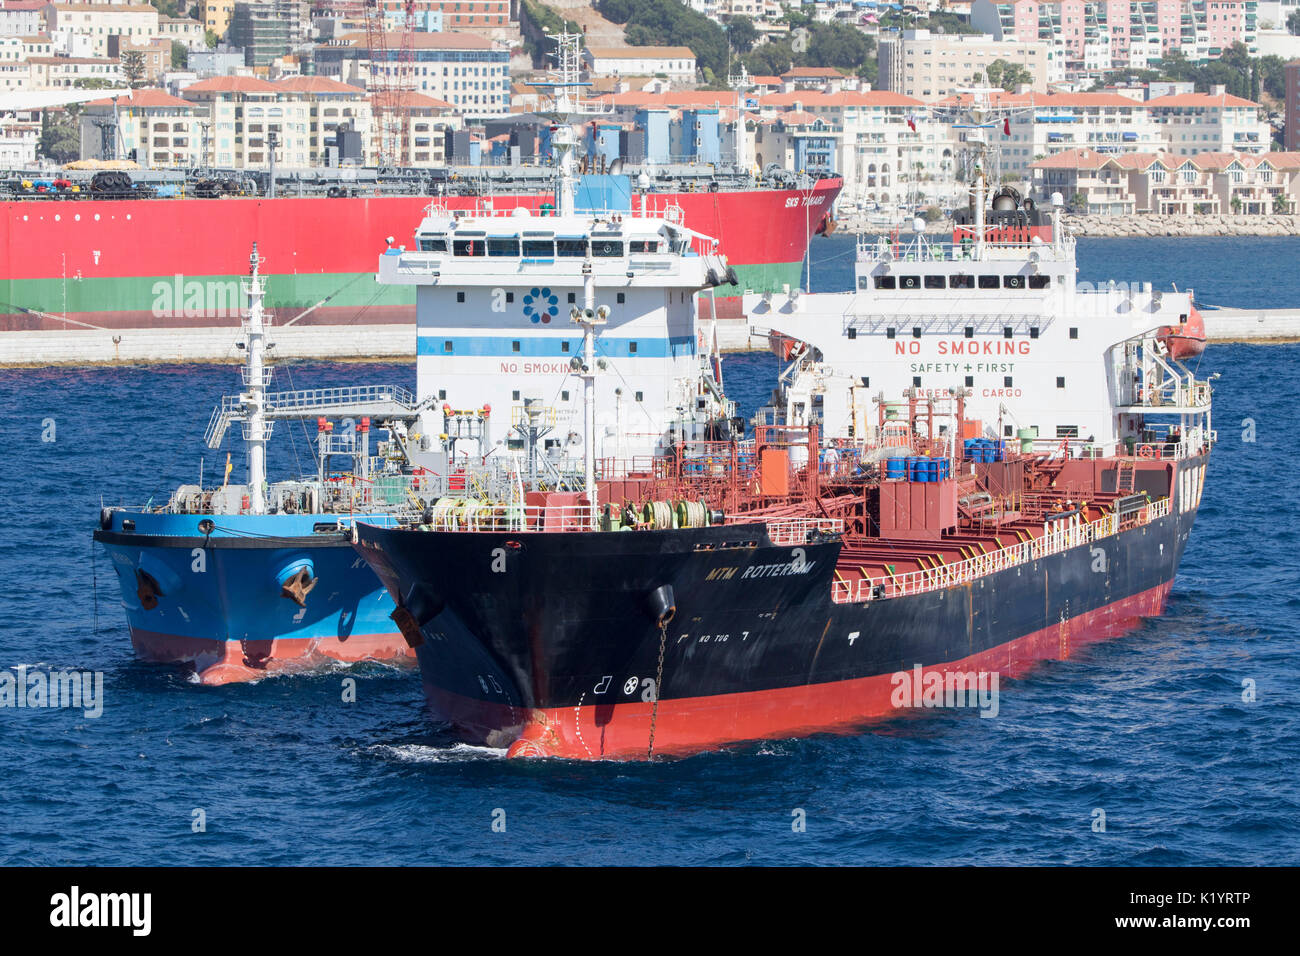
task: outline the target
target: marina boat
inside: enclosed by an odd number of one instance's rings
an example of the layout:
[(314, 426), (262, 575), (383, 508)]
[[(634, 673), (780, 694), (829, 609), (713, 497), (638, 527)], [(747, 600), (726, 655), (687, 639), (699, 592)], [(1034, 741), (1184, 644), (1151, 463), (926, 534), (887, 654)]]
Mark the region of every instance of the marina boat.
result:
[[(381, 660), (408, 663), (411, 652), (390, 619), (393, 605), (372, 574), (357, 564), (347, 531), (358, 515), (376, 521), (420, 484), (407, 463), (406, 450), (422, 411), (407, 388), (389, 385), (279, 392), (268, 391), (273, 369), (266, 363), (267, 331), (259, 257), (255, 243), (245, 290), (249, 304), (243, 328), (242, 393), (224, 400), (214, 412), (206, 436), (208, 448), (217, 449), (231, 425), (241, 426), (248, 464), (247, 482), (231, 485), (229, 463), (220, 486), (181, 485), (162, 507), (104, 508), (94, 537), (108, 552), (119, 584), (134, 648), (145, 660), (191, 664), (200, 683), (217, 684), (255, 679), (271, 673), (304, 670), (334, 661)], [(276, 420), (317, 419), (317, 474), (268, 483), (265, 450)], [(389, 436), (371, 445), (372, 432)]]
[[(848, 731), (912, 707), (953, 705), (976, 688), (994, 701), (999, 676), (1016, 677), (1037, 660), (1069, 657), (1086, 643), (1122, 634), (1163, 610), (1199, 506), (1212, 445), (1211, 385), (1183, 366), (1170, 329), (1192, 341), (1190, 295), (1133, 289), (1080, 290), (1074, 281), (1072, 244), (1022, 203), (999, 203), (986, 223), (981, 177), (972, 203), (970, 229), (941, 250), (921, 240), (909, 250), (892, 241), (859, 264), (860, 291), (844, 296), (759, 297), (753, 321), (787, 336), (791, 366), (749, 440), (739, 433), (678, 440), (647, 458), (596, 457), (597, 395), (609, 402), (608, 371), (584, 362), (584, 461), (557, 448), (549, 480), (534, 480), (548, 451), (528, 441), (522, 463), (481, 476), (431, 510), (382, 525), (358, 521), (354, 543), (396, 602), (395, 620), (416, 650), (430, 711), (468, 741), (507, 748), (509, 755), (636, 759), (825, 731)], [(601, 323), (574, 309), (586, 356), (598, 354)], [(549, 415), (541, 401), (528, 408), (534, 419)]]

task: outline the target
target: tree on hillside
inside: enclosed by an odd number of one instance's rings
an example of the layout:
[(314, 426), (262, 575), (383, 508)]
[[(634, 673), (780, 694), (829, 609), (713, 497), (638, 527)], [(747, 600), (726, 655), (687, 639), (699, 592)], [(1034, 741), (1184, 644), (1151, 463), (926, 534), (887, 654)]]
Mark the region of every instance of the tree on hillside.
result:
[(144, 57), (142, 52), (134, 50), (129, 50), (121, 54), (120, 61), (123, 75), (130, 87), (134, 89), (138, 88), (144, 84), (146, 68)]
[(1022, 64), (1009, 62), (998, 58), (987, 66), (987, 80), (993, 86), (999, 87), (1009, 92), (1014, 91), (1017, 86), (1023, 84), (1032, 84), (1033, 80), (1031, 72)]
[(42, 112), (42, 125), (39, 143), (39, 151), (41, 155), (59, 164), (70, 162), (79, 158), (80, 152), (79, 117), (81, 107), (75, 103), (62, 109), (47, 109)]
[(701, 70), (708, 69), (716, 76), (726, 75), (729, 51), (727, 38), (721, 26), (699, 12), (690, 9), (676, 0), (599, 0), (596, 7), (606, 18), (618, 23), (627, 23), (624, 38), (632, 46), (648, 45), (685, 46), (691, 49)]
[(174, 40), (171, 45), (171, 55), (170, 60), (172, 69), (185, 69), (188, 65), (188, 49), (184, 44)]
[(742, 54), (752, 50), (759, 36), (758, 31), (749, 17), (743, 16), (735, 16), (728, 22), (726, 30), (728, 39), (733, 50)]
[(813, 28), (805, 58), (807, 66), (860, 70), (874, 51), (874, 41), (855, 28), (840, 24), (820, 24)]

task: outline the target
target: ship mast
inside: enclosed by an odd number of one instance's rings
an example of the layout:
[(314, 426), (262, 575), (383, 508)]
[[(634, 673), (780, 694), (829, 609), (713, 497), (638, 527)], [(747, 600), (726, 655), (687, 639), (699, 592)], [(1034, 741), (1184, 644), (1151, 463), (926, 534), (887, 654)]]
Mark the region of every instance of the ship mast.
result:
[(549, 71), (551, 81), (529, 84), (551, 92), (552, 145), (556, 152), (558, 175), (556, 194), (556, 215), (568, 216), (574, 214), (576, 182), (574, 153), (578, 145), (572, 126), (575, 115), (593, 111), (581, 102), (579, 91), (591, 83), (581, 80), (581, 48), (582, 38), (580, 34), (561, 33), (547, 36), (556, 42), (556, 69)]
[(264, 288), (259, 272), (260, 259), (255, 241), (250, 258), (250, 278), (243, 286), (249, 302), (247, 315), (242, 330), (245, 336), (246, 363), (243, 370), (245, 391), (239, 396), (245, 418), (244, 436), (247, 448), (249, 498), (249, 513), (257, 515), (265, 514), (266, 446), (271, 424), (265, 418), (265, 391), (267, 383), (267, 371), (264, 364), (266, 323), (263, 306)]
[(571, 314), (572, 323), (581, 325), (583, 329), (583, 356), (580, 375), (584, 384), (584, 490), (588, 501), (590, 526), (595, 529), (597, 520), (597, 502), (595, 460), (596, 425), (595, 420), (595, 395), (596, 361), (594, 352), (596, 327), (605, 325), (609, 311), (607, 306), (595, 307), (595, 287), (592, 261), (588, 257), (583, 265), (584, 300), (582, 310), (574, 307)]

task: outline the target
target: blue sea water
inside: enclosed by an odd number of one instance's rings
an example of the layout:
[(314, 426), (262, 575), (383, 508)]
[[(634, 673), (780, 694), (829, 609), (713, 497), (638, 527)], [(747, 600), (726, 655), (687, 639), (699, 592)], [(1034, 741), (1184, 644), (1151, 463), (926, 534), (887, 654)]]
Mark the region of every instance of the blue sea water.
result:
[[(1300, 861), (1300, 719), (1295, 690), (1300, 681), (1300, 535), (1290, 435), (1300, 391), (1300, 346), (1210, 347), (1200, 371), (1220, 371), (1214, 416), (1220, 435), (1197, 525), (1165, 617), (1003, 686), (998, 717), (984, 720), (973, 711), (928, 712), (862, 734), (771, 742), (652, 764), (505, 760), (502, 752), (454, 745), (424, 714), (417, 677), (373, 664), (218, 688), (197, 687), (176, 670), (134, 660), (111, 570), (89, 541), (101, 501), (138, 503), (198, 477), (203, 429), (212, 403), (237, 381), (233, 368), (202, 366), (0, 372), (0, 622), (0, 668), (89, 668), (105, 674), (105, 709), (97, 720), (72, 711), (0, 709), (0, 863), (11, 864), (1055, 864), (1294, 864)], [(1083, 240), (1080, 275), (1195, 287), (1202, 302), (1300, 308), (1299, 239)], [(402, 366), (299, 365), (283, 370), (280, 387), (413, 380)], [(727, 384), (749, 412), (771, 388), (775, 357), (753, 354), (727, 358)], [(851, 278), (851, 239), (817, 240), (811, 272), (818, 289), (847, 288)], [(304, 432), (274, 441), (273, 470), (308, 463)], [(346, 677), (357, 677), (357, 700), (342, 700)], [(206, 833), (191, 832), (196, 809), (206, 815)], [(222, 465), (210, 453), (204, 467), (210, 480)], [(791, 828), (798, 809), (807, 817), (804, 833)], [(1098, 809), (1105, 811), (1105, 833), (1092, 829)], [(1254, 682), (1256, 700), (1242, 700), (1246, 681)]]

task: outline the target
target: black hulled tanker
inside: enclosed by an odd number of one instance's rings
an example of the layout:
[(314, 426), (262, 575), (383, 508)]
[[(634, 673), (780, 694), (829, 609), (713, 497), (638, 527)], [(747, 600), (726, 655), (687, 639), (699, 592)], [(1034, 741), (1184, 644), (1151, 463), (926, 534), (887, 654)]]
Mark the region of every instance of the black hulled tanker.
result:
[[(821, 518), (827, 502), (844, 501), (852, 485), (823, 486), (803, 518), (769, 508), (709, 527), (534, 531), (544, 518), (523, 523), (518, 530), (387, 530), (360, 524), (355, 544), (397, 601), (399, 623), (416, 650), (431, 711), (472, 741), (509, 748), (511, 755), (639, 758), (654, 753), (687, 753), (734, 742), (848, 729), (922, 703), (922, 690), (978, 675), (1014, 676), (1035, 660), (1067, 657), (1081, 644), (1122, 633), (1163, 608), (1194, 521), (1209, 447), (1174, 461), (1076, 461), (1051, 469), (1056, 486), (1088, 491), (1087, 502), (1050, 490), (1037, 500), (1068, 506), (1062, 513), (1004, 518), (995, 533), (955, 533), (931, 542), (862, 538), (850, 532), (878, 494), (858, 489), (858, 502), (838, 519)], [(904, 556), (929, 550), (933, 567), (904, 573)], [(1019, 471), (1032, 483), (1034, 468)]]

